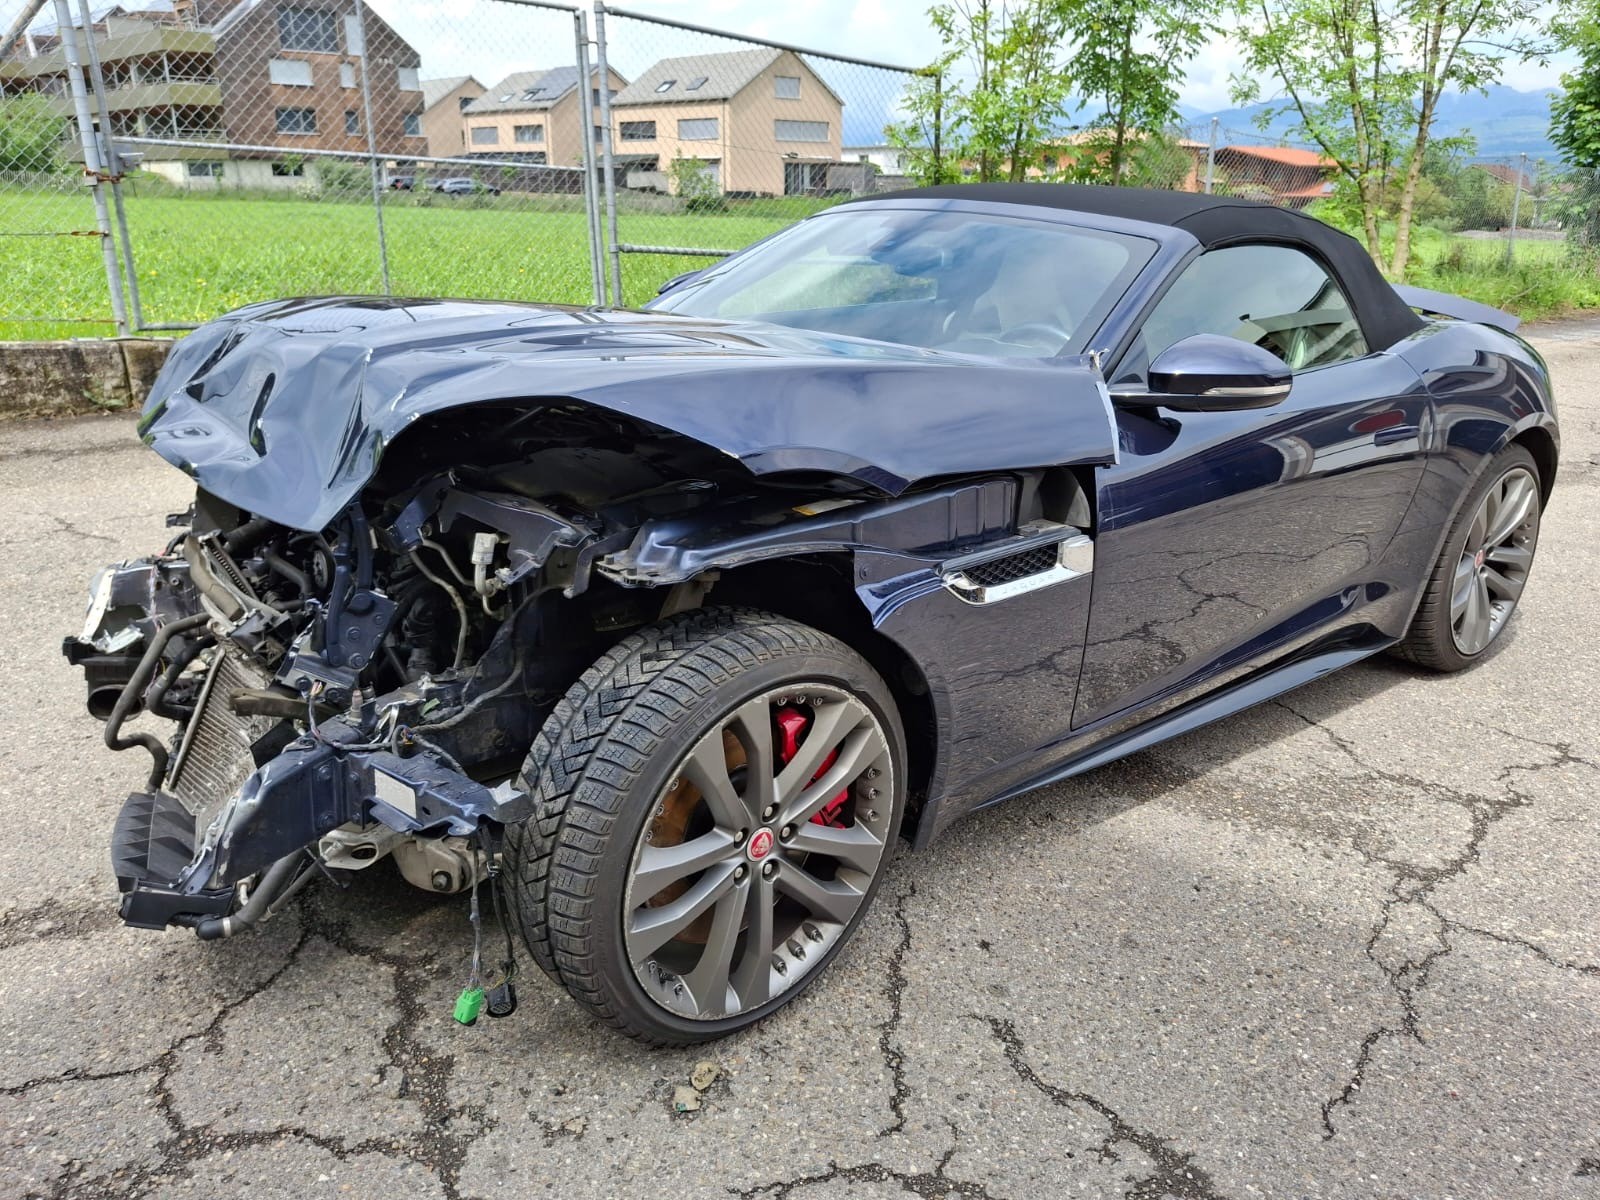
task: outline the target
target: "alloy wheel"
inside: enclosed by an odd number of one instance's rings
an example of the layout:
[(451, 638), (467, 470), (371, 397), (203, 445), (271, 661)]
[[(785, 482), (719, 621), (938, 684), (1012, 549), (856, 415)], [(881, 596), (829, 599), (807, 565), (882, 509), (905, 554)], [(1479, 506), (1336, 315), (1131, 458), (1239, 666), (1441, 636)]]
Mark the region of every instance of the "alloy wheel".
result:
[(1519, 465), (1502, 476), (1484, 494), (1470, 524), (1452, 584), (1450, 615), (1452, 635), (1457, 649), (1466, 656), (1482, 652), (1501, 631), (1520, 597), (1531, 569), (1539, 528), (1539, 494), (1537, 482), (1529, 471)]
[(654, 1003), (681, 1016), (706, 1020), (733, 1016), (765, 1005), (809, 976), (850, 928), (883, 864), (894, 815), (893, 759), (884, 726), (864, 702), (833, 685), (799, 681), (746, 701), (715, 724), (679, 763), (668, 786), (654, 799), (632, 857), (623, 912), (625, 946), (635, 978)]

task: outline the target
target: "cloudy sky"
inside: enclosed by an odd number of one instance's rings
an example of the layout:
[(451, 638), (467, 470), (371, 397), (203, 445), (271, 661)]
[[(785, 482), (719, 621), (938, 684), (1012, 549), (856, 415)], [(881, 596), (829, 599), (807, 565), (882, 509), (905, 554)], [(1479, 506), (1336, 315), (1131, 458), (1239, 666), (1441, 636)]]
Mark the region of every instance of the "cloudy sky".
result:
[[(626, 8), (829, 51), (913, 66), (927, 63), (938, 49), (925, 14), (930, 0), (626, 0)], [(368, 0), (423, 52), (425, 76), (474, 73), (487, 84), (509, 71), (544, 64), (540, 56), (570, 60), (571, 18), (563, 14), (515, 8), (498, 0)], [(657, 57), (733, 48), (725, 44), (614, 19), (612, 23), (613, 60), (628, 74)], [(1230, 107), (1229, 75), (1237, 66), (1237, 51), (1220, 38), (1192, 63), (1182, 100), (1203, 111)], [(1522, 90), (1556, 85), (1561, 65), (1516, 64), (1508, 68), (1503, 81)]]

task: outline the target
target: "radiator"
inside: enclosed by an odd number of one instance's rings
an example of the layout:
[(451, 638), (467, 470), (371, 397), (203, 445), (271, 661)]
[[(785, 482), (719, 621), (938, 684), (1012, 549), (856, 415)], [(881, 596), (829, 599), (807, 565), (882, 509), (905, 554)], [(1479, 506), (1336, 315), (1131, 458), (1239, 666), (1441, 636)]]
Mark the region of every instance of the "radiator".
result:
[(271, 679), (236, 651), (224, 648), (214, 656), (197, 701), (196, 711), (186, 728), (173, 765), (167, 790), (193, 815), (208, 814), (233, 795), (255, 769), (250, 746), (271, 729), (278, 719), (265, 716), (244, 716), (235, 712), (228, 697), (243, 689), (267, 688)]

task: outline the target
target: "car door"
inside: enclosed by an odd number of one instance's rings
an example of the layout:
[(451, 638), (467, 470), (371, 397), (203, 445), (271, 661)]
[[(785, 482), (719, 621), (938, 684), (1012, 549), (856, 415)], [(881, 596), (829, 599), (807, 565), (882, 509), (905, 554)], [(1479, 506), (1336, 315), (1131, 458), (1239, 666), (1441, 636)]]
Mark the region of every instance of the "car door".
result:
[(1081, 728), (1138, 706), (1142, 715), (1168, 708), (1342, 625), (1358, 625), (1369, 608), (1398, 590), (1386, 577), (1384, 555), (1420, 483), (1429, 399), (1418, 375), (1399, 356), (1369, 352), (1345, 295), (1318, 259), (1294, 245), (1240, 244), (1210, 251), (1191, 262), (1152, 310), (1112, 376), (1113, 386), (1142, 379), (1150, 359), (1186, 335), (1212, 332), (1252, 341), (1284, 357), (1295, 373), (1291, 395), (1273, 409), (1185, 414), (1157, 408), (1118, 408), (1120, 460), (1099, 472), (1095, 570), (1083, 669), (1074, 707), (1073, 728)]

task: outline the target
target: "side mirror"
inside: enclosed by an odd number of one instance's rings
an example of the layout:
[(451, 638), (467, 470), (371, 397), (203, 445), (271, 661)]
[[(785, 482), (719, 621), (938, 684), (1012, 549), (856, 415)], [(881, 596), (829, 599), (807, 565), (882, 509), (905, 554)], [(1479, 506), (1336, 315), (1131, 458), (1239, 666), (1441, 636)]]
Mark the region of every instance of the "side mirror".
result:
[(1156, 356), (1148, 371), (1148, 387), (1111, 391), (1112, 400), (1128, 406), (1159, 407), (1192, 412), (1243, 410), (1273, 407), (1291, 394), (1292, 371), (1281, 358), (1253, 344), (1215, 334), (1195, 334), (1173, 344)]

